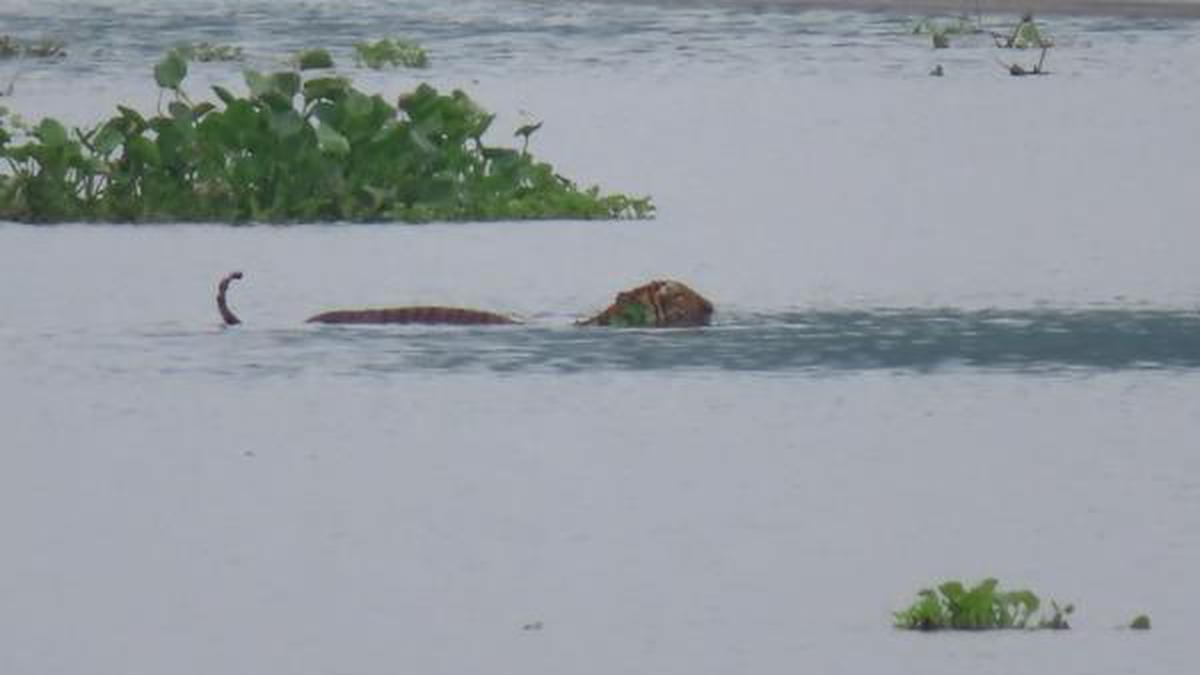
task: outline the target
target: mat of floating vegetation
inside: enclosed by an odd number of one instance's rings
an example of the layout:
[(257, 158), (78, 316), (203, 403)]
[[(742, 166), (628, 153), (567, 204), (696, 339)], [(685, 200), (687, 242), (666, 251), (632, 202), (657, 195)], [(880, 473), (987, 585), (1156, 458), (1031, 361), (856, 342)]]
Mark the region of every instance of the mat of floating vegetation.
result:
[(0, 114), (0, 157), (8, 167), (0, 175), (0, 219), (40, 223), (71, 221), (140, 222), (208, 221), (229, 222), (404, 221), (649, 218), (655, 213), (650, 198), (601, 193), (597, 187), (582, 188), (528, 153), (528, 137), (538, 126), (521, 127), (526, 142), (521, 149), (487, 145), (482, 139), (495, 119), (460, 90), (445, 94), (424, 83), (392, 102), (356, 89), (348, 79), (330, 75), (308, 78), (295, 70), (266, 74), (246, 70), (247, 93), (241, 96), (221, 87), (212, 87), (217, 101), (194, 102), (181, 87), (187, 73), (187, 57), (173, 51), (153, 69), (157, 84), (169, 92), (172, 100), (152, 116), (118, 105), (116, 115), (90, 129), (69, 129), (51, 117), (34, 124)]

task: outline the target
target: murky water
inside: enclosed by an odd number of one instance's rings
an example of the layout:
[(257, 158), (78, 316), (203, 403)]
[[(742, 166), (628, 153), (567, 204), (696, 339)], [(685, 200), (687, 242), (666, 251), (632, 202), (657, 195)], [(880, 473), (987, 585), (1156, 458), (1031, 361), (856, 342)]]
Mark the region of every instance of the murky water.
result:
[[(90, 124), (120, 101), (154, 108), (150, 63), (178, 41), (236, 42), (254, 67), (272, 68), (298, 47), (323, 43), (366, 88), (397, 93), (421, 80), (465, 88), (498, 116), (495, 141), (529, 119), (546, 120), (532, 150), (581, 182), (655, 196), (655, 222), (300, 227), (0, 225), (0, 673), (773, 673), (777, 672), (1190, 673), (1200, 547), (1200, 462), (1192, 438), (1200, 418), (1200, 314), (1196, 307), (1194, 186), (1200, 149), (1200, 23), (1052, 17), (1051, 78), (1010, 79), (995, 59), (1017, 59), (976, 36), (934, 53), (903, 15), (641, 5), (479, 2), (11, 2), (0, 13), (0, 33), (64, 38), (71, 55), (61, 62), (0, 61), (0, 85), (17, 78), (4, 104), (31, 119), (47, 113)], [(890, 629), (891, 613), (931, 582), (991, 576), (1079, 606), (1069, 634), (913, 635)], [(616, 291), (655, 277), (680, 277), (710, 297), (719, 309), (713, 328), (657, 332), (578, 329), (571, 322), (604, 306)], [(408, 303), (456, 304), (512, 313), (527, 324), (496, 329), (308, 327), (302, 319), (323, 309)], [(387, 34), (411, 35), (430, 48), (429, 72), (365, 73), (352, 68), (351, 43)], [(216, 279), (234, 268), (247, 273), (232, 295), (244, 326), (220, 329), (212, 299)], [(211, 83), (238, 85), (240, 64), (195, 64), (186, 86), (195, 98)], [(1148, 635), (1116, 629), (1143, 611), (1155, 621)]]

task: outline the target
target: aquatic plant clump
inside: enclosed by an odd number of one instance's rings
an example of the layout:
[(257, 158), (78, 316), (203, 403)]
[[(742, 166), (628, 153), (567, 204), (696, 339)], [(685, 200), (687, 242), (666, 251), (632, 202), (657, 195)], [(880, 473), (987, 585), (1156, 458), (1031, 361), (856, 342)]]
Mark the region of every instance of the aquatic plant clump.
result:
[(359, 42), (354, 45), (357, 64), (374, 69), (380, 69), (386, 66), (400, 66), (412, 68), (424, 68), (428, 66), (428, 57), (426, 51), (416, 43), (402, 39), (393, 40), (387, 38), (372, 42)]
[(934, 35), (966, 35), (979, 33), (983, 30), (980, 24), (966, 17), (956, 17), (944, 22), (940, 22), (932, 18), (921, 19), (910, 29), (913, 35), (929, 34)]
[(57, 58), (67, 56), (64, 43), (54, 40), (26, 41), (6, 35), (0, 35), (0, 59), (20, 57), (37, 58)]
[(299, 70), (305, 70), (327, 68), (333, 68), (335, 64), (330, 53), (326, 50), (322, 48), (315, 48), (302, 51), (296, 54), (293, 61), (297, 66)]
[(916, 601), (905, 610), (894, 613), (895, 626), (903, 629), (928, 631), (949, 629), (964, 630), (1022, 629), (1029, 628), (1068, 629), (1067, 616), (1074, 612), (1074, 605), (1060, 606), (1052, 601), (1053, 615), (1034, 619), (1041, 602), (1035, 594), (1027, 590), (1000, 591), (997, 580), (988, 578), (968, 590), (960, 581), (949, 581), (933, 589), (920, 590)]
[(218, 102), (193, 102), (180, 87), (187, 74), (187, 60), (174, 51), (154, 68), (155, 81), (174, 96), (165, 109), (150, 117), (120, 105), (115, 115), (89, 130), (70, 130), (51, 117), (33, 125), (0, 114), (0, 156), (9, 168), (0, 175), (0, 219), (28, 222), (96, 221), (119, 222), (172, 221), (270, 222), (648, 218), (655, 210), (649, 199), (601, 193), (598, 188), (581, 188), (523, 150), (488, 145), (482, 140), (494, 118), (460, 90), (445, 94), (424, 83), (392, 103), (360, 91), (344, 78), (327, 76), (304, 79), (299, 72), (245, 73), (248, 95), (240, 96), (222, 87), (212, 87)]
[(177, 46), (177, 52), (186, 59), (203, 63), (240, 61), (244, 60), (245, 56), (242, 48), (238, 46), (205, 42)]
[(1031, 13), (1024, 14), (1021, 20), (1009, 34), (992, 33), (996, 46), (1003, 48), (1018, 49), (1045, 49), (1053, 46), (1053, 41), (1045, 37), (1037, 26)]
[(969, 35), (981, 32), (982, 28), (965, 17), (961, 17), (944, 23), (929, 19), (924, 19), (915, 24), (911, 30), (912, 35), (930, 35), (934, 49), (942, 49), (950, 47), (950, 36)]

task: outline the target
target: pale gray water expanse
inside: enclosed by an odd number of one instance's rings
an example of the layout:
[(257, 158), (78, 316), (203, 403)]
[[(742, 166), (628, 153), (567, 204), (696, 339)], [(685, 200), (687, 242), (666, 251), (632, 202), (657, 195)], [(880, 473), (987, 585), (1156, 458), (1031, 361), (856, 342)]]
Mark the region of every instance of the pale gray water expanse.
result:
[[(359, 82), (394, 94), (420, 80), (467, 89), (498, 116), (496, 140), (527, 119), (545, 119), (532, 150), (581, 181), (655, 196), (660, 216), (652, 222), (260, 227), (0, 225), (0, 673), (368, 674), (379, 673), (1192, 673), (1200, 559), (1200, 336), (1195, 278), (1200, 24), (1157, 19), (1051, 18), (1053, 77), (1019, 80), (1006, 76), (982, 39), (936, 53), (907, 32), (913, 16), (725, 8), (487, 3), (165, 3), (119, 2), (26, 3), (0, 17), (0, 33), (67, 35), (72, 55), (62, 63), (0, 62), (0, 82), (20, 71), (9, 105), (31, 119), (48, 113), (93, 123), (120, 101), (155, 106), (148, 65), (178, 39), (237, 41), (265, 68), (302, 44), (328, 43)], [(924, 635), (893, 631), (890, 616), (930, 583), (991, 576), (1079, 606), (1068, 633)], [(689, 281), (719, 307), (711, 329), (656, 332), (573, 329), (571, 321), (603, 307), (618, 289), (664, 275)], [(421, 302), (511, 311), (530, 325), (503, 329), (319, 328), (301, 321), (325, 308)], [(422, 40), (435, 63), (427, 73), (364, 74), (349, 67), (352, 40), (399, 31)], [(248, 273), (232, 294), (245, 326), (221, 330), (212, 300), (216, 279), (234, 268)], [(195, 65), (188, 90), (200, 97), (207, 82), (238, 83), (237, 65)], [(1155, 624), (1145, 635), (1116, 628), (1145, 611)], [(947, 77), (925, 76), (940, 61)]]

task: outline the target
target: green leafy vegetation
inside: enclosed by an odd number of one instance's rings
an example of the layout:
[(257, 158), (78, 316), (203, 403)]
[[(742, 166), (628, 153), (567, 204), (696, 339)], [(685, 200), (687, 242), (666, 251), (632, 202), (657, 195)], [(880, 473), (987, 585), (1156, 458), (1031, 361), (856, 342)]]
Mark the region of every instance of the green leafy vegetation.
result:
[(916, 601), (906, 609), (894, 614), (896, 626), (903, 629), (931, 631), (948, 629), (963, 630), (1019, 629), (1030, 628), (1068, 629), (1067, 617), (1074, 611), (1073, 605), (1060, 606), (1052, 601), (1053, 615), (1037, 619), (1035, 615), (1041, 603), (1035, 594), (1027, 590), (1000, 591), (997, 580), (989, 578), (968, 589), (960, 581), (948, 581), (933, 589), (920, 590)]
[(653, 311), (644, 304), (640, 302), (630, 302), (621, 307), (619, 312), (612, 317), (610, 325), (618, 327), (645, 327), (649, 325), (653, 316)]
[(386, 66), (400, 66), (412, 68), (424, 68), (428, 66), (428, 59), (426, 51), (416, 43), (402, 39), (394, 40), (386, 38), (373, 42), (359, 42), (354, 45), (357, 64), (374, 69), (380, 69)]
[(1006, 48), (1027, 49), (1034, 49), (1053, 46), (1052, 41), (1044, 36), (1036, 24), (1032, 14), (1025, 14), (1013, 29), (1002, 32), (985, 30), (982, 18), (975, 20), (965, 16), (944, 20), (925, 18), (920, 20), (911, 27), (911, 35), (930, 35), (937, 47), (940, 43), (949, 44), (949, 37), (981, 34), (986, 32), (991, 35), (997, 46)]
[(245, 57), (241, 47), (231, 45), (217, 44), (206, 42), (200, 42), (194, 44), (184, 45), (177, 48), (177, 52), (183, 57), (191, 61), (206, 63), (211, 62), (223, 62), (242, 61)]
[(945, 35), (959, 35), (980, 33), (982, 29), (979, 24), (966, 17), (956, 17), (946, 21), (940, 21), (930, 18), (926, 18), (919, 21), (914, 25), (911, 31), (914, 35), (939, 33)]
[(929, 18), (923, 19), (914, 25), (911, 31), (913, 35), (930, 35), (934, 48), (949, 48), (951, 36), (976, 34), (982, 31), (982, 27), (965, 17), (959, 17), (946, 22), (941, 22)]
[[(188, 71), (185, 54), (174, 50), (154, 67), (154, 79), (173, 99), (151, 116), (120, 105), (115, 115), (89, 129), (72, 129), (50, 117), (33, 124), (0, 112), (0, 158), (8, 169), (0, 172), (0, 219), (28, 222), (95, 221), (122, 222), (161, 221), (286, 222), (648, 218), (655, 212), (650, 199), (601, 194), (597, 187), (582, 189), (522, 149), (490, 146), (483, 139), (494, 119), (461, 90), (445, 94), (424, 83), (395, 102), (357, 90), (348, 79), (332, 76), (306, 77), (295, 71), (268, 73), (245, 71), (247, 94), (238, 95), (221, 86), (212, 87), (217, 101), (193, 102), (182, 87)], [(527, 144), (536, 127), (518, 129)]]
[(178, 93), (180, 87), (188, 72), (188, 61), (180, 50), (171, 50), (163, 60), (156, 64), (153, 70), (156, 83), (159, 87), (173, 90)]
[(1025, 49), (1046, 49), (1053, 46), (1053, 42), (1044, 36), (1034, 21), (1032, 14), (1025, 14), (1017, 25), (1010, 33), (993, 33), (993, 37), (997, 46), (1004, 48)]
[(1143, 614), (1134, 618), (1129, 627), (1135, 630), (1149, 630), (1151, 627), (1150, 619), (1147, 615)]
[(40, 58), (56, 58), (66, 56), (65, 46), (62, 42), (47, 39), (36, 41), (28, 41), (6, 35), (0, 35), (0, 59), (19, 57)]
[[(1001, 62), (1002, 66), (1013, 76), (1047, 75), (1051, 73), (1045, 68), (1047, 52), (1053, 45), (1053, 41), (1046, 37), (1036, 23), (1031, 13), (1026, 13), (1012, 29), (1004, 32), (986, 31), (991, 37), (997, 47), (1011, 49), (1041, 49), (1041, 54), (1037, 63), (1031, 65), (1009, 62)], [(985, 32), (982, 17), (976, 22), (964, 17), (947, 23), (931, 19), (924, 19), (915, 24), (910, 32), (914, 35), (929, 35), (934, 49), (944, 49), (950, 47), (951, 36), (980, 34)], [(934, 76), (944, 75), (944, 70), (939, 64), (930, 74)]]
[(329, 51), (322, 48), (314, 48), (299, 52), (294, 58), (294, 62), (300, 70), (305, 70), (327, 68), (334, 68), (334, 62)]

